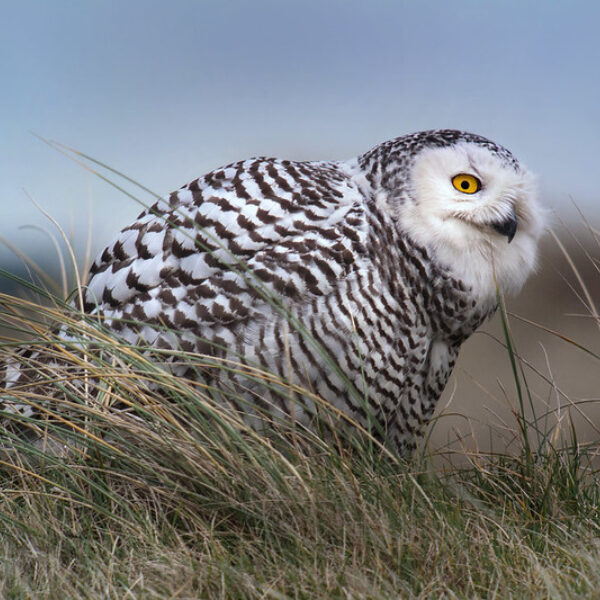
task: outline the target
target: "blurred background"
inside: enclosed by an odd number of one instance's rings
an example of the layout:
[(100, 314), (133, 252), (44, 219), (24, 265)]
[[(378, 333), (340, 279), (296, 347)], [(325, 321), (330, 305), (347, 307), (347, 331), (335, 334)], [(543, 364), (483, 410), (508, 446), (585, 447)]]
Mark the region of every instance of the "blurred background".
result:
[[(258, 154), (296, 159), (343, 159), (357, 155), (383, 140), (417, 130), (443, 127), (460, 128), (483, 134), (508, 147), (539, 176), (544, 204), (550, 209), (551, 226), (570, 254), (589, 297), (553, 237), (547, 235), (539, 271), (518, 300), (508, 302), (510, 311), (575, 340), (600, 355), (600, 336), (591, 301), (600, 302), (599, 248), (592, 229), (600, 224), (600, 204), (595, 181), (600, 133), (599, 3), (590, 1), (376, 0), (305, 0), (301, 2), (270, 0), (171, 1), (25, 0), (4, 5), (0, 39), (0, 216), (0, 268), (23, 274), (23, 264), (11, 247), (29, 255), (50, 273), (56, 273), (57, 255), (46, 231), (56, 231), (33, 200), (66, 230), (81, 257), (90, 234), (93, 255), (140, 211), (139, 205), (36, 138), (32, 132), (76, 148), (118, 169), (162, 195), (222, 164)], [(447, 411), (472, 417), (445, 416), (434, 430), (434, 445), (489, 445), (511, 419), (510, 404), (516, 402), (508, 357), (498, 342), (498, 318), (466, 345), (444, 400)], [(600, 414), (592, 412), (600, 395), (600, 362), (571, 344), (522, 321), (512, 320), (517, 348), (534, 368), (529, 374), (537, 403), (575, 414), (583, 437), (599, 439)], [(15, 291), (9, 279), (0, 278), (2, 290)], [(487, 424), (493, 423), (495, 433), (490, 437)]]

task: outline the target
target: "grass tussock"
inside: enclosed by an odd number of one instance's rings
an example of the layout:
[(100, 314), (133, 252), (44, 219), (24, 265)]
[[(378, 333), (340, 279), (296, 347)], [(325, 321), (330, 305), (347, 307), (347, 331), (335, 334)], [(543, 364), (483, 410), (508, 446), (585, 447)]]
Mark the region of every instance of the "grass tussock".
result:
[[(597, 598), (600, 581), (600, 487), (594, 465), (595, 446), (580, 444), (566, 408), (551, 424), (547, 414), (538, 415), (527, 382), (526, 371), (511, 338), (509, 319), (501, 310), (507, 356), (512, 364), (515, 394), (509, 398), (514, 410), (514, 444), (509, 452), (467, 454), (463, 467), (434, 468), (426, 446), (411, 461), (403, 461), (364, 432), (348, 439), (337, 426), (344, 417), (313, 395), (326, 435), (302, 428), (292, 420), (273, 422), (263, 431), (247, 426), (227, 402), (244, 403), (198, 378), (176, 376), (160, 365), (179, 362), (201, 373), (208, 369), (236, 370), (251, 380), (294, 394), (311, 394), (256, 368), (206, 357), (123, 344), (96, 322), (36, 286), (27, 284), (37, 300), (0, 296), (4, 336), (0, 348), (0, 365), (18, 359), (34, 376), (1, 395), (38, 411), (42, 416), (21, 416), (4, 407), (0, 442), (0, 598), (34, 598), (492, 598), (496, 597)], [(577, 346), (576, 342), (558, 334), (565, 344)], [(592, 304), (590, 316), (599, 319)]]
[[(6, 413), (0, 465), (0, 596), (6, 598), (197, 598), (305, 598), (574, 597), (594, 597), (600, 584), (600, 488), (592, 466), (592, 448), (580, 446), (566, 418), (546, 432), (528, 408), (527, 384), (505, 320), (507, 349), (517, 383), (515, 432), (521, 441), (518, 453), (470, 456), (468, 467), (434, 471), (426, 451), (405, 463), (365, 435), (348, 440), (322, 437), (288, 422), (273, 423), (266, 435), (247, 426), (201, 382), (172, 375), (145, 349), (119, 343), (97, 324), (59, 303), (43, 305), (3, 296), (4, 320), (8, 327), (0, 361), (14, 355), (19, 336), (35, 337), (37, 347), (61, 362), (50, 369), (30, 356), (28, 365), (44, 379), (44, 386), (24, 385), (10, 390), (12, 398), (43, 410), (43, 420)], [(209, 357), (185, 356), (185, 360), (204, 368)], [(33, 429), (42, 441), (30, 441), (16, 430)], [(69, 330), (69, 342), (55, 333), (57, 321)], [(248, 375), (270, 381), (267, 373), (254, 371)], [(229, 364), (213, 368), (243, 368)]]

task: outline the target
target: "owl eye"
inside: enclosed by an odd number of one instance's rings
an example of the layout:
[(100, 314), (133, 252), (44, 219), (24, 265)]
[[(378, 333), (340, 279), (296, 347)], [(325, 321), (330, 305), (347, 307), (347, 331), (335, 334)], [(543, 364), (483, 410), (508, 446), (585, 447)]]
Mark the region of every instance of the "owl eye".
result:
[(452, 183), (455, 189), (461, 192), (468, 194), (473, 194), (477, 192), (481, 189), (481, 181), (476, 177), (472, 175), (468, 174), (457, 174), (452, 179)]

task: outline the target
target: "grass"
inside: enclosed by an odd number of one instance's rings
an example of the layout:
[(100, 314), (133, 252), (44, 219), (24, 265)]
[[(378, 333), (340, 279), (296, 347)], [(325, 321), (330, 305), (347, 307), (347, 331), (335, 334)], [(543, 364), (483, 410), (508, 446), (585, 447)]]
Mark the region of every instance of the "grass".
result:
[[(71, 450), (47, 456), (38, 445), (3, 438), (21, 449), (2, 458), (0, 500), (0, 597), (9, 598), (285, 598), (596, 597), (600, 581), (600, 488), (592, 466), (592, 448), (581, 447), (566, 420), (544, 432), (528, 404), (527, 382), (505, 320), (507, 350), (518, 384), (515, 434), (521, 441), (518, 453), (469, 456), (468, 467), (434, 470), (426, 452), (405, 463), (371, 444), (365, 435), (350, 446), (279, 423), (267, 437), (256, 433), (212, 399), (208, 389), (157, 368), (140, 349), (120, 344), (96, 326), (60, 305), (36, 307), (27, 301), (3, 296), (5, 320), (35, 336), (38, 344), (61, 358), (63, 366), (48, 374), (47, 388), (54, 388), (52, 404), (34, 388), (18, 391), (21, 401), (42, 405), (60, 421), (47, 423), (48, 441), (58, 436)], [(46, 324), (59, 319), (79, 335), (78, 353), (50, 332)], [(84, 367), (90, 374), (87, 400), (76, 381)], [(13, 350), (14, 342), (1, 347), (4, 354)], [(69, 421), (72, 432), (64, 436), (65, 421)], [(108, 408), (118, 399), (120, 408)]]
[[(217, 390), (158, 368), (147, 349), (121, 344), (102, 327), (35, 286), (28, 287), (44, 301), (0, 296), (6, 339), (0, 347), (0, 365), (17, 347), (32, 344), (58, 359), (60, 367), (48, 367), (33, 356), (25, 360), (45, 385), (10, 390), (20, 401), (43, 408), (47, 422), (4, 415), (40, 432), (53, 451), (14, 436), (9, 425), (2, 433), (0, 468), (0, 598), (493, 598), (597, 598), (600, 585), (600, 487), (594, 464), (595, 446), (580, 444), (566, 412), (551, 426), (546, 415), (536, 414), (524, 366), (511, 338), (509, 317), (501, 310), (507, 356), (513, 367), (514, 436), (520, 443), (509, 452), (465, 454), (463, 467), (434, 468), (427, 446), (410, 461), (404, 461), (379, 446), (365, 433), (351, 440), (323, 438), (292, 423), (274, 423), (266, 436), (252, 430), (216, 399)], [(201, 368), (245, 369), (249, 377), (287, 389), (289, 383), (273, 381), (271, 374), (232, 363), (216, 364), (206, 356), (173, 355)], [(56, 335), (53, 323), (71, 331), (70, 342)], [(566, 345), (577, 343), (557, 333)], [(341, 418), (331, 409), (327, 418)]]

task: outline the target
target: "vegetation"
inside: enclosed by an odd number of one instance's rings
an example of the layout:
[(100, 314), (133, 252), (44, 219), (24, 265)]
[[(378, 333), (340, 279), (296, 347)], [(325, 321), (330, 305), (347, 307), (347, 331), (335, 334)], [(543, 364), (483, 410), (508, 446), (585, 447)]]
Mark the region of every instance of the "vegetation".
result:
[[(548, 426), (547, 415), (537, 415), (518, 353), (512, 342), (506, 313), (502, 312), (508, 360), (513, 364), (515, 394), (514, 434), (520, 441), (518, 452), (468, 455), (466, 466), (435, 468), (427, 447), (406, 463), (364, 433), (350, 440), (334, 436), (325, 439), (292, 423), (274, 423), (266, 436), (247, 427), (234, 412), (221, 405), (209, 385), (173, 375), (158, 366), (150, 350), (120, 343), (98, 324), (31, 284), (29, 299), (0, 296), (5, 332), (0, 351), (0, 365), (26, 342), (58, 360), (50, 367), (33, 354), (23, 359), (44, 383), (10, 391), (22, 403), (40, 407), (46, 420), (3, 414), (12, 423), (0, 433), (0, 598), (392, 598), (597, 597), (600, 586), (600, 486), (594, 468), (594, 447), (580, 444), (567, 416)], [(212, 368), (246, 369), (248, 376), (290, 389), (288, 382), (273, 382), (272, 375), (237, 364), (212, 364)], [(200, 369), (208, 365), (206, 356), (174, 356)], [(36, 429), (41, 442), (14, 433), (22, 428)], [(31, 292), (43, 296), (42, 301), (31, 299)]]

